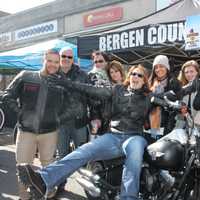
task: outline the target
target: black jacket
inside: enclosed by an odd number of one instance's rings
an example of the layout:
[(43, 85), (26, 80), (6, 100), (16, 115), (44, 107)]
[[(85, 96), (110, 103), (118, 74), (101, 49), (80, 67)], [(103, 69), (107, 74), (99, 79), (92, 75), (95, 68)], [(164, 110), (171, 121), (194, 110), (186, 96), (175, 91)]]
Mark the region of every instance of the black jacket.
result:
[[(94, 97), (90, 97), (90, 104), (89, 102), (90, 108), (90, 120), (96, 119), (100, 119), (101, 121), (101, 126), (98, 130), (97, 134), (101, 135), (109, 130), (110, 122), (111, 105), (109, 101), (104, 100)], [(97, 73), (91, 72), (89, 72), (89, 78), (90, 84), (95, 86), (98, 87), (110, 87), (111, 85), (111, 84), (108, 78), (106, 80), (105, 77), (98, 76)]]
[[(84, 126), (88, 123), (88, 110), (87, 108), (88, 104), (88, 100), (86, 95), (81, 94), (78, 92), (73, 90), (73, 88), (69, 90), (65, 90), (64, 95), (64, 102), (62, 110), (62, 113), (60, 117), (61, 122), (60, 120), (61, 125), (66, 125), (78, 128), (80, 128)], [(86, 73), (82, 70), (80, 68), (78, 65), (73, 64), (70, 70), (66, 74), (60, 70), (59, 74), (64, 78), (62, 79), (69, 79), (76, 82), (84, 83), (88, 83), (88, 77)]]
[[(175, 117), (177, 113), (175, 111), (171, 110), (165, 110), (162, 106), (161, 109), (161, 127), (164, 127), (164, 135), (165, 135), (172, 131), (175, 126)], [(174, 77), (170, 76), (168, 79), (167, 85), (164, 89), (164, 94), (169, 91), (173, 91), (174, 92), (177, 99), (178, 100), (182, 98), (181, 91), (182, 88), (180, 82)]]
[(200, 110), (200, 91), (198, 91), (193, 102), (193, 105), (194, 109), (199, 110)]
[(72, 88), (78, 91), (82, 94), (87, 94), (90, 96), (99, 98), (102, 100), (111, 101), (111, 130), (112, 132), (132, 134), (139, 134), (143, 132), (143, 127), (145, 119), (148, 114), (151, 107), (149, 97), (144, 95), (144, 90), (129, 90), (122, 85), (117, 85), (114, 87), (97, 87), (91, 85), (83, 84), (67, 81), (66, 88)]
[(22, 71), (13, 80), (5, 91), (3, 95), (3, 101), (7, 101), (14, 110), (18, 112), (18, 120), (20, 128), (25, 131), (36, 133), (45, 133), (53, 131), (57, 129), (59, 121), (59, 113), (62, 107), (63, 97), (61, 88), (57, 89), (49, 88), (45, 77), (41, 75), (39, 71), (35, 72), (31, 71)]

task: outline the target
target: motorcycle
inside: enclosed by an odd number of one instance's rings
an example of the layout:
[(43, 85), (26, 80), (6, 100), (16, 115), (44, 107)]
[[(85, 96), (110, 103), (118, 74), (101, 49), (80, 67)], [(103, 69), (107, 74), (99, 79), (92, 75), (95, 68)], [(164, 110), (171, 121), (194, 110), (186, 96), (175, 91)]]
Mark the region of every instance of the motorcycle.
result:
[[(166, 98), (163, 100), (153, 97), (151, 101), (168, 109), (172, 109), (179, 112), (185, 116), (186, 127), (185, 130), (187, 137), (185, 144), (182, 144), (180, 141), (168, 138), (159, 140), (146, 148), (145, 152), (140, 181), (140, 187), (139, 198), (142, 200), (200, 200), (200, 134), (194, 124), (192, 117), (183, 103), (178, 101), (172, 102)], [(84, 189), (88, 199), (91, 200), (120, 200), (120, 188), (123, 162), (123, 158), (119, 158), (117, 159), (96, 161), (88, 163), (86, 169), (80, 169), (79, 172), (82, 175), (76, 180)]]

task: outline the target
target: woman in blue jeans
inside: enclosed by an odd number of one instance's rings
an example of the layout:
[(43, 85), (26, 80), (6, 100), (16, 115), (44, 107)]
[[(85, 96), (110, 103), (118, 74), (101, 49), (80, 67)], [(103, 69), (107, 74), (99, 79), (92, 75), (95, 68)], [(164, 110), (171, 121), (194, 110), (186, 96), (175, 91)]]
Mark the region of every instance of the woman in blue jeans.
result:
[(82, 166), (88, 163), (87, 162), (95, 160), (106, 160), (115, 158), (125, 156), (125, 162), (123, 168), (121, 191), (121, 200), (138, 200), (140, 175), (144, 150), (147, 145), (146, 139), (142, 136), (145, 117), (148, 113), (150, 108), (150, 102), (147, 94), (148, 90), (147, 85), (147, 73), (144, 67), (140, 65), (130, 68), (126, 81), (123, 85), (117, 85), (113, 88), (97, 87), (85, 84), (77, 83), (66, 80), (61, 80), (58, 78), (50, 78), (50, 82), (65, 87), (65, 89), (73, 88), (73, 89), (90, 96), (94, 96), (111, 101), (112, 110), (111, 115), (110, 132), (103, 135), (94, 140), (83, 145), (60, 160), (38, 171), (33, 171), (32, 167), (26, 164), (18, 165), (18, 169), (19, 177), (25, 185), (30, 187), (30, 192), (33, 198), (38, 199), (44, 199), (47, 193)]

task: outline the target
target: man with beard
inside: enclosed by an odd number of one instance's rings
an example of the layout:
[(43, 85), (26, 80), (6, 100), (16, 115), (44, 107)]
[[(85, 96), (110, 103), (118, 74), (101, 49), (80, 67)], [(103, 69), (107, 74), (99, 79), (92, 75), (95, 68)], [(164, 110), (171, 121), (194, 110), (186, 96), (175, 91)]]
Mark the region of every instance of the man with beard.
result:
[[(2, 97), (4, 102), (5, 100), (11, 108), (15, 110), (18, 114), (18, 129), (16, 143), (16, 160), (17, 164), (26, 163), (32, 164), (35, 156), (36, 151), (38, 151), (41, 164), (43, 167), (54, 161), (53, 160), (57, 144), (57, 129), (59, 121), (59, 116), (62, 106), (63, 98), (62, 91), (60, 87), (54, 89), (49, 87), (46, 79), (48, 75), (56, 74), (59, 69), (60, 59), (58, 50), (50, 49), (45, 52), (44, 57), (43, 66), (40, 71), (23, 71), (18, 74), (10, 84), (4, 92)], [(21, 200), (27, 200), (31, 199), (25, 188), (19, 180), (19, 196)]]

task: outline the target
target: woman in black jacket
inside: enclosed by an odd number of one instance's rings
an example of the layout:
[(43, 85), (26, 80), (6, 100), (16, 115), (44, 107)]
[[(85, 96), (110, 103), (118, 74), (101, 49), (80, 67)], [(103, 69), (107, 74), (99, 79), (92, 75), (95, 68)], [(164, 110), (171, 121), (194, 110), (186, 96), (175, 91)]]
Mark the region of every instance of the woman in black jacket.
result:
[[(149, 87), (152, 92), (158, 94), (156, 95), (161, 95), (169, 91), (177, 95), (177, 99), (181, 97), (178, 93), (181, 91), (181, 85), (177, 79), (170, 74), (170, 67), (168, 58), (164, 55), (159, 55), (155, 57), (153, 64), (153, 68), (149, 78)], [(159, 106), (157, 106), (151, 111), (150, 116), (150, 123), (151, 131), (152, 135), (157, 136), (165, 135), (171, 131), (174, 127), (175, 123), (175, 112), (170, 112), (165, 110)]]

